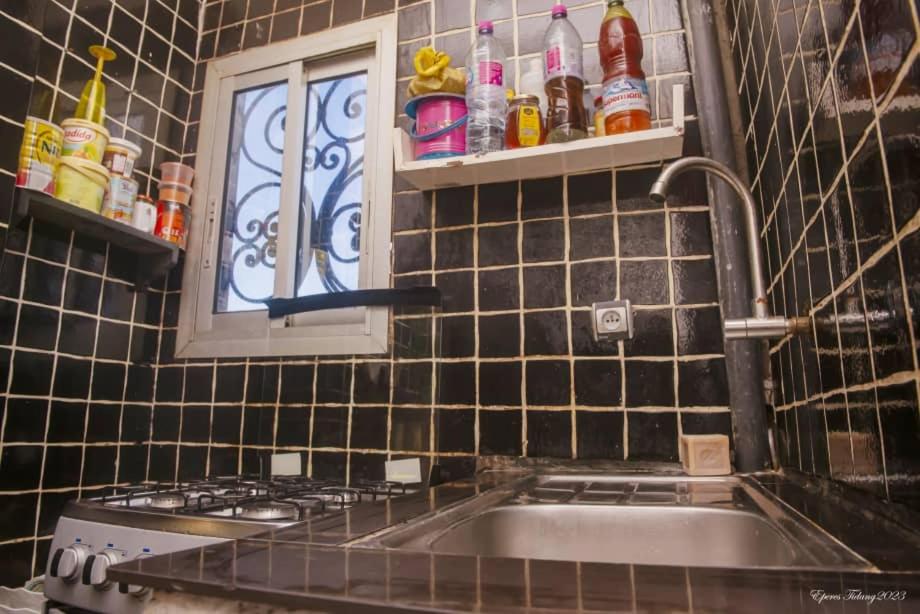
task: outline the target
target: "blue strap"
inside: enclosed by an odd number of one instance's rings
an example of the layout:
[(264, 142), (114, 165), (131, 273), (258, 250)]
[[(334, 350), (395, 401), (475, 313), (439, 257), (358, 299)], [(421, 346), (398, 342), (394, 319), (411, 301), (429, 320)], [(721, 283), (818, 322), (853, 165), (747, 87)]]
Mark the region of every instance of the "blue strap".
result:
[(410, 126), (408, 131), (411, 138), (415, 140), (425, 142), (441, 136), (467, 123), (468, 115), (464, 115), (464, 116), (455, 121), (448, 126), (431, 133), (423, 135), (418, 135), (416, 132), (416, 122), (413, 121)]

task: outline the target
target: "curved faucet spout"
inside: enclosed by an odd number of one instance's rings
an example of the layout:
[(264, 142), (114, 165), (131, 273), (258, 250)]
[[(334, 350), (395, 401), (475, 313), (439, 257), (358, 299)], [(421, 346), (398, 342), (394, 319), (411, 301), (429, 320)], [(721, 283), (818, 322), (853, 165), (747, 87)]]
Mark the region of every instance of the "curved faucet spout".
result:
[(671, 164), (665, 168), (653, 184), (649, 195), (651, 199), (659, 203), (664, 201), (671, 182), (679, 175), (690, 170), (701, 170), (721, 178), (735, 191), (741, 201), (744, 216), (752, 292), (753, 318), (725, 319), (725, 335), (727, 339), (742, 338), (778, 338), (790, 333), (797, 333), (802, 327), (802, 323), (779, 317), (771, 317), (766, 296), (766, 287), (763, 276), (763, 262), (756, 211), (756, 204), (750, 191), (744, 183), (733, 171), (723, 164), (705, 157), (685, 157)]

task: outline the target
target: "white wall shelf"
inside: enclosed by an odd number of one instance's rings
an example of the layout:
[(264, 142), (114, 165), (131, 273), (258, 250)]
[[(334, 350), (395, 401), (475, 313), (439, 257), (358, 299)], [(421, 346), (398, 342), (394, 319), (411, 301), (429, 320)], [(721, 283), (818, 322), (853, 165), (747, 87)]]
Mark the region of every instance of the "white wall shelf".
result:
[(397, 128), (394, 143), (396, 174), (420, 190), (424, 190), (554, 176), (660, 161), (678, 157), (682, 154), (684, 131), (684, 86), (676, 83), (673, 90), (672, 125), (636, 132), (600, 137), (588, 138), (574, 142), (500, 151), (478, 156), (470, 155), (432, 160), (415, 161), (413, 141), (404, 130)]

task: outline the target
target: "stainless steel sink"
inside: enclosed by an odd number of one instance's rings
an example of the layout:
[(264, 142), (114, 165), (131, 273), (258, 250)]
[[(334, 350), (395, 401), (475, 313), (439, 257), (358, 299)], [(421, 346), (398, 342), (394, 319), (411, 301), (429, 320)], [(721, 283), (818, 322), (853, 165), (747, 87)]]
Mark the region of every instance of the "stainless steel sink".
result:
[(652, 477), (559, 474), (531, 476), (508, 488), (491, 491), (449, 509), (357, 541), (349, 545), (469, 555), (611, 563), (715, 567), (776, 568), (822, 568), (873, 569), (872, 565), (774, 498), (751, 480), (732, 478)]

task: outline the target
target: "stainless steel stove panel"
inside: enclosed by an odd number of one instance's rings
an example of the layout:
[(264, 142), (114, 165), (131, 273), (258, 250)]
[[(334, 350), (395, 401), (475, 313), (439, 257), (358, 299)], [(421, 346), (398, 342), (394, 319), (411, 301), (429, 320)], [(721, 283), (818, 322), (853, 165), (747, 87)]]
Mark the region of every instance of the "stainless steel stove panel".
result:
[(105, 613), (140, 612), (151, 596), (141, 587), (114, 585), (106, 579), (106, 567), (131, 559), (162, 554), (249, 536), (274, 528), (284, 527), (309, 519), (335, 514), (345, 509), (409, 492), (400, 484), (385, 482), (367, 482), (348, 487), (337, 483), (292, 476), (262, 480), (246, 476), (231, 476), (178, 484), (147, 483), (118, 488), (112, 495), (68, 503), (57, 525), (46, 571), (45, 591), (50, 600)]

